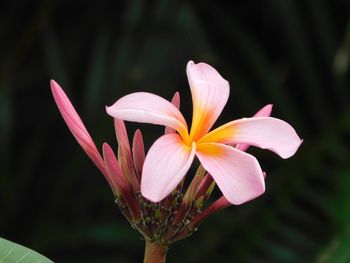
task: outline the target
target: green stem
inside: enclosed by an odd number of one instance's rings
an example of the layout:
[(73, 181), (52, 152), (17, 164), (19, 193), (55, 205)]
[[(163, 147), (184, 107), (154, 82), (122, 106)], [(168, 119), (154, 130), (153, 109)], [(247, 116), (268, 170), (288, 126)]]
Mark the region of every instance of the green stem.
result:
[(146, 240), (145, 248), (144, 263), (165, 263), (165, 261), (167, 250), (167, 246), (164, 245), (159, 242), (152, 242), (148, 240)]

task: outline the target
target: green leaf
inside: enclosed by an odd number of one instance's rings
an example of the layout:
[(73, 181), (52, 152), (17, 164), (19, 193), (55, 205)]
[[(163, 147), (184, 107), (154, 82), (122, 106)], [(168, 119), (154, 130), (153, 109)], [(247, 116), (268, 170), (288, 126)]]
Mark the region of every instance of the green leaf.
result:
[(0, 262), (5, 263), (13, 263), (17, 262), (30, 263), (51, 263), (54, 262), (36, 252), (30, 249), (23, 246), (4, 239), (0, 237)]

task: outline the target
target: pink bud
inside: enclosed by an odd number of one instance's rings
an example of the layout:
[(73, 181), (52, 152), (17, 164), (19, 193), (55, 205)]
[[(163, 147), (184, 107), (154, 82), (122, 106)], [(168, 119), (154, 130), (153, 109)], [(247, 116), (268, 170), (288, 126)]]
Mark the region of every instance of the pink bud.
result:
[(118, 163), (117, 158), (116, 158), (114, 153), (110, 146), (106, 143), (104, 143), (103, 146), (103, 157), (105, 161), (106, 173), (106, 178), (110, 185), (115, 195), (120, 196), (127, 191), (129, 187), (125, 178), (123, 175)]
[(53, 96), (56, 103), (62, 116), (71, 132), (85, 152), (94, 163), (98, 167), (101, 172), (105, 174), (105, 170), (102, 158), (96, 147), (85, 126), (68, 98), (58, 83), (51, 79), (50, 84)]
[(141, 131), (138, 129), (137, 131), (136, 129), (133, 139), (133, 144), (132, 149), (134, 165), (136, 174), (139, 180), (140, 180), (142, 172), (142, 168), (144, 163), (145, 157), (145, 152), (143, 139)]
[(134, 168), (130, 146), (128, 137), (124, 121), (115, 118), (114, 121), (116, 135), (118, 143), (118, 157), (121, 168), (123, 173), (126, 177), (129, 182), (132, 186), (135, 191), (135, 192), (139, 192), (140, 186), (139, 180), (136, 175)]
[(123, 144), (124, 148), (124, 150), (128, 153), (126, 154), (130, 154), (130, 157), (129, 157), (131, 160), (131, 153), (129, 141), (128, 136), (126, 129), (125, 124), (123, 120), (117, 119), (115, 117), (114, 122), (116, 135), (118, 143), (119, 144)]

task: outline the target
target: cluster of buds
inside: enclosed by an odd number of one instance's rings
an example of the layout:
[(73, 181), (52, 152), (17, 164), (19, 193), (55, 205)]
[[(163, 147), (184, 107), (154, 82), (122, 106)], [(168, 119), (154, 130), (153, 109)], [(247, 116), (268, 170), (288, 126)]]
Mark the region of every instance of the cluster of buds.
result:
[[(200, 165), (189, 186), (185, 189), (183, 180), (172, 193), (163, 200), (156, 203), (149, 201), (141, 195), (140, 186), (143, 165), (145, 158), (145, 152), (142, 133), (138, 129), (134, 134), (131, 146), (124, 122), (118, 119), (114, 119), (114, 124), (118, 146), (117, 157), (108, 142), (103, 144), (101, 155), (79, 116), (68, 98), (60, 86), (53, 79), (50, 84), (55, 101), (64, 119), (73, 135), (85, 152), (105, 177), (113, 192), (116, 204), (134, 229), (138, 230), (146, 240), (153, 242), (159, 242), (166, 246), (173, 242), (185, 238), (193, 233), (204, 218), (213, 213), (230, 205), (226, 198), (222, 197), (203, 210), (203, 205), (208, 199), (215, 185), (211, 176)], [(171, 102), (179, 108), (180, 98), (177, 92)], [(165, 133), (176, 132), (172, 129), (165, 128)]]
[[(166, 246), (175, 241), (185, 238), (193, 233), (206, 214), (202, 209), (204, 203), (209, 197), (215, 185), (215, 183), (210, 175), (200, 166), (188, 187), (184, 190), (184, 180), (179, 184), (176, 189), (163, 200), (159, 202), (155, 203), (148, 200), (141, 195), (140, 188), (140, 184), (143, 164), (145, 159), (145, 152), (141, 130), (136, 130), (133, 137), (132, 146), (130, 145), (125, 125), (122, 120), (114, 119), (115, 128), (118, 145), (118, 157), (117, 159), (110, 146), (106, 142), (103, 146), (103, 158), (105, 165), (105, 170), (101, 171), (105, 176), (111, 187), (115, 197), (115, 201), (120, 210), (130, 223), (133, 228), (138, 230), (142, 234), (144, 238), (152, 242), (159, 242)], [(230, 204), (224, 197), (221, 201), (221, 208)], [(173, 132), (168, 130), (166, 128), (166, 132)], [(212, 208), (207, 211), (214, 211)]]

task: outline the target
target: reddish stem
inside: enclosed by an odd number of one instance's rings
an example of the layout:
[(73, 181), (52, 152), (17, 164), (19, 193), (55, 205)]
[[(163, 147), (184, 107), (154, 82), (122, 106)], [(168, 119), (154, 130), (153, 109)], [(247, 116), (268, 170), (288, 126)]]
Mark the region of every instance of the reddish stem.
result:
[(191, 221), (190, 226), (193, 230), (194, 229), (206, 218), (212, 214), (221, 210), (231, 205), (223, 195), (222, 197), (218, 199), (209, 206), (201, 213), (199, 214)]
[(164, 245), (159, 242), (152, 242), (148, 240), (146, 240), (145, 248), (144, 263), (165, 263), (165, 261), (167, 250), (167, 246)]

